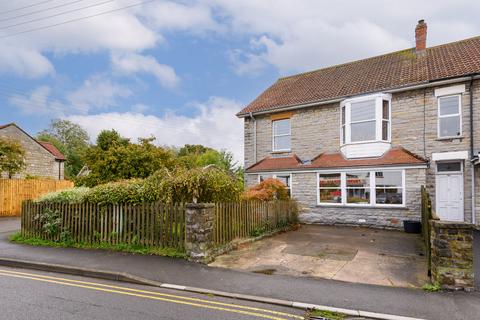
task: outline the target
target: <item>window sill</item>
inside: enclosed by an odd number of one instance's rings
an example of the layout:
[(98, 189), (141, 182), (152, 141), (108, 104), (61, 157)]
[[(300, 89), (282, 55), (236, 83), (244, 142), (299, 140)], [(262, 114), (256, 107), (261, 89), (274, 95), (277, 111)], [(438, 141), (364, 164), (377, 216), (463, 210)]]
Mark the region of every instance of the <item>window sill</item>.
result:
[(291, 151), (291, 149), (288, 149), (284, 150), (280, 150), (272, 151), (271, 154), (279, 154), (290, 153)]
[(390, 209), (407, 210), (408, 208), (404, 205), (374, 205), (376, 206), (368, 205), (355, 205), (349, 204), (351, 205), (339, 204), (317, 204), (316, 207), (338, 208), (342, 208), (359, 209), (359, 208), (364, 209)]
[(466, 137), (462, 135), (462, 136), (445, 137), (440, 137), (434, 140), (439, 141), (446, 141), (461, 140), (465, 138)]

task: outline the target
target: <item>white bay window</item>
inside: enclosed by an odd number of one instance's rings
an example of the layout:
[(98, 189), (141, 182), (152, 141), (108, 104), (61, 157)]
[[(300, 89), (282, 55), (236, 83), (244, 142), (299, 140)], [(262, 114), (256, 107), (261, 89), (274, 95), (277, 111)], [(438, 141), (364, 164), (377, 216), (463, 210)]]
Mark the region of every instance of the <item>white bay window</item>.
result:
[(391, 96), (388, 94), (377, 94), (373, 95), (344, 100), (341, 104), (341, 131), (340, 133), (341, 139), (340, 143), (343, 154), (348, 158), (356, 158), (377, 156), (381, 156), (384, 152), (390, 148), (391, 134)]
[(405, 206), (405, 170), (400, 170), (386, 169), (384, 170), (357, 170), (338, 172), (332, 172), (318, 173), (317, 194), (317, 203), (320, 205), (336, 205), (359, 206)]

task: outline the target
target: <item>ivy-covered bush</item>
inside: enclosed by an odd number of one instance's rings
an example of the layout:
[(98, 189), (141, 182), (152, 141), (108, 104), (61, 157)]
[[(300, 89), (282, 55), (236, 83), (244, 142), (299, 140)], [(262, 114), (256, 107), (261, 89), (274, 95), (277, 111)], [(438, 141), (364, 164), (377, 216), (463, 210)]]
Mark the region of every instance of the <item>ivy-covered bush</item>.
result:
[(36, 202), (61, 203), (72, 203), (87, 202), (101, 204), (131, 203), (136, 204), (158, 201), (167, 203), (190, 202), (222, 202), (239, 200), (243, 187), (243, 182), (235, 176), (214, 166), (203, 168), (195, 168), (191, 169), (181, 168), (173, 170), (161, 169), (146, 179), (133, 179), (103, 184), (92, 188), (80, 187), (47, 194), (39, 198)]
[(258, 184), (251, 187), (242, 194), (242, 200), (257, 200), (264, 201), (281, 200), (285, 200), (289, 198), (287, 188), (283, 182), (277, 179), (273, 178), (268, 178)]
[(53, 192), (48, 193), (39, 197), (35, 202), (48, 203), (79, 203), (83, 202), (90, 189), (87, 187), (79, 187), (75, 188), (67, 189), (61, 191)]
[(91, 189), (86, 195), (84, 199), (87, 202), (101, 204), (107, 204), (128, 203), (137, 204), (145, 202), (152, 202), (158, 200), (159, 196), (158, 188), (156, 188), (152, 185), (146, 183), (146, 180), (138, 179), (132, 179), (130, 180), (126, 180), (99, 185)]
[(214, 166), (205, 168), (198, 168), (188, 169), (180, 168), (171, 172), (166, 170), (160, 170), (147, 179), (149, 183), (159, 187), (159, 200), (166, 202), (200, 202), (204, 203), (215, 202), (234, 201), (239, 199), (244, 186), (241, 181), (223, 170), (219, 169)]

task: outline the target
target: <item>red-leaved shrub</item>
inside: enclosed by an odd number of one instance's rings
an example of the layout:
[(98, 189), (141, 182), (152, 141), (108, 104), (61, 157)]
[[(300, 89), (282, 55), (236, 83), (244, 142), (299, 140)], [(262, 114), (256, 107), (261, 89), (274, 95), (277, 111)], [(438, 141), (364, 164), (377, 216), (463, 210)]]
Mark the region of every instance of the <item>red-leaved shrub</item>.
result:
[(287, 200), (289, 197), (288, 193), (287, 188), (284, 183), (277, 179), (272, 178), (268, 178), (254, 186), (251, 187), (242, 194), (242, 200), (258, 200), (262, 201), (283, 200)]

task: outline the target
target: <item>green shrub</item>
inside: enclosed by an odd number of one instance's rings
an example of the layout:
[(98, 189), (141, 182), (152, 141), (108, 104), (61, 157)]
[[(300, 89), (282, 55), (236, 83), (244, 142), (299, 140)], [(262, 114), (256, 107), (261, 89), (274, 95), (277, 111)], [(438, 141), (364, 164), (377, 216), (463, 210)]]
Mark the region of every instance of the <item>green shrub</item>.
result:
[(205, 168), (197, 168), (189, 169), (181, 168), (173, 170), (163, 169), (156, 172), (146, 179), (133, 179), (103, 184), (92, 188), (81, 187), (48, 194), (40, 198), (36, 202), (66, 203), (87, 202), (101, 204), (131, 203), (135, 204), (158, 201), (168, 203), (191, 202), (225, 202), (238, 200), (243, 189), (241, 180), (223, 170), (212, 166)]
[(180, 168), (172, 172), (165, 170), (158, 171), (148, 179), (148, 183), (158, 186), (159, 198), (162, 202), (195, 202), (204, 203), (233, 201), (238, 200), (243, 189), (241, 181), (235, 177), (224, 171), (213, 166), (205, 168), (198, 168), (188, 169)]
[(39, 197), (35, 202), (44, 203), (79, 203), (83, 202), (86, 196), (90, 189), (86, 187), (76, 187), (78, 188), (73, 188), (55, 192), (51, 192)]
[(137, 179), (130, 179), (132, 180), (127, 180), (115, 182), (99, 185), (93, 188), (86, 194), (85, 199), (86, 202), (101, 204), (106, 204), (129, 203), (136, 204), (146, 202), (152, 202), (158, 200), (158, 191), (151, 185), (147, 184), (145, 180)]

